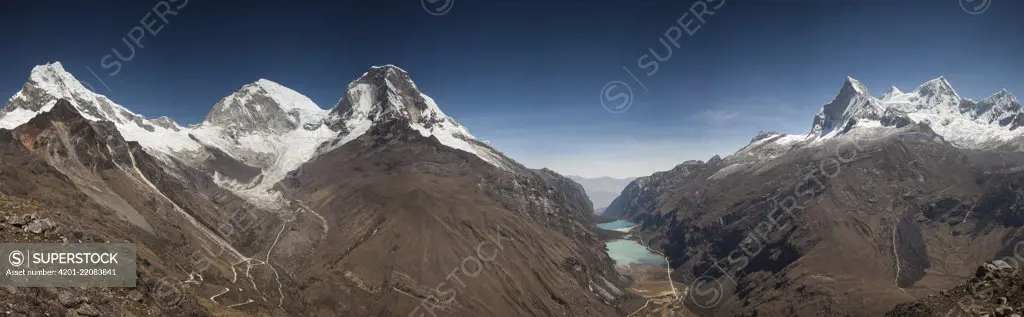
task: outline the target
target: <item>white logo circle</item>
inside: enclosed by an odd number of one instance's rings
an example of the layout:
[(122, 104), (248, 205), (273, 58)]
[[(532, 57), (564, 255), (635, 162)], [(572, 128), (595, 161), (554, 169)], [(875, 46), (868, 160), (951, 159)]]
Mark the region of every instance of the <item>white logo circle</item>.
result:
[(17, 250), (13, 251), (9, 254), (9, 262), (12, 266), (16, 267), (20, 267), (24, 262), (24, 255), (21, 251)]
[[(629, 85), (621, 81), (616, 80), (607, 83), (601, 90), (600, 95), (602, 106), (609, 112), (615, 114), (622, 113), (629, 109), (632, 103), (634, 96), (633, 92)], [(616, 94), (612, 94), (612, 90), (624, 90)]]
[[(425, 11), (430, 14), (436, 16), (441, 16), (447, 14), (452, 8), (454, 4), (455, 0), (421, 0), (421, 3)], [(437, 5), (440, 1), (442, 5)]]
[(959, 0), (960, 5), (965, 12), (974, 15), (983, 14), (990, 6), (993, 0)]
[(184, 301), (184, 293), (182, 289), (178, 287), (176, 282), (172, 279), (168, 277), (164, 277), (156, 282), (151, 289), (153, 299), (154, 299), (160, 307), (167, 309), (171, 309), (179, 307)]
[[(691, 285), (691, 290), (689, 293), (692, 302), (697, 306), (704, 309), (708, 309), (718, 306), (724, 295), (724, 287), (718, 280), (718, 279), (705, 275), (694, 281)], [(699, 288), (698, 285), (703, 285), (710, 286), (712, 289), (704, 288)], [(709, 298), (708, 295), (712, 295)]]

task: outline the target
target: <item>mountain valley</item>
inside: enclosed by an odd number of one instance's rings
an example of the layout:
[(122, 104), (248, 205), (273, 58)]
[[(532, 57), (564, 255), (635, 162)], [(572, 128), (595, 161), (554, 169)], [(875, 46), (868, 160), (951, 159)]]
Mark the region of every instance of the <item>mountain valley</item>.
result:
[(632, 182), (604, 213), (606, 217), (629, 219), (641, 225), (631, 233), (668, 255), (674, 280), (691, 285), (683, 307), (671, 308), (704, 316), (881, 316), (898, 304), (933, 295), (964, 282), (985, 262), (1008, 256), (1012, 258), (1022, 224), (1019, 200), (1023, 161), (1020, 155), (1006, 150), (1015, 147), (1022, 133), (1013, 122), (1022, 111), (1017, 99), (1004, 90), (979, 102), (959, 97), (946, 80), (940, 77), (907, 94), (894, 88), (880, 98), (872, 97), (861, 83), (849, 77), (833, 101), (822, 107), (808, 134), (792, 135), (763, 131), (749, 145), (724, 158), (716, 156), (706, 161), (690, 161)]
[[(895, 88), (876, 98), (858, 80), (848, 77), (835, 97), (813, 117), (808, 134), (760, 133), (734, 154), (678, 164), (673, 169), (634, 179), (566, 177), (547, 169), (530, 169), (470, 133), (416, 87), (407, 71), (392, 65), (374, 66), (346, 86), (337, 104), (326, 111), (298, 92), (262, 78), (217, 101), (202, 123), (184, 126), (166, 117), (148, 119), (86, 88), (58, 62), (33, 68), (25, 85), (0, 109), (0, 235), (7, 241), (67, 243), (82, 242), (128, 242), (139, 246), (139, 284), (133, 289), (2, 288), (0, 296), (12, 312), (24, 315), (197, 316), (879, 316), (930, 316), (919, 312), (948, 309), (951, 304), (932, 298), (950, 288), (955, 294), (988, 261), (1014, 258), (1024, 220), (1021, 208), (1024, 155), (1020, 155), (1022, 109), (1015, 96), (1004, 90), (980, 101), (963, 98), (941, 76), (905, 93)], [(635, 243), (650, 252), (652, 262), (637, 265), (618, 263), (619, 242)], [(597, 224), (626, 219), (630, 226), (606, 231)]]
[(582, 185), (594, 206), (595, 212), (599, 214), (605, 209), (634, 178), (618, 178), (606, 177), (588, 178), (572, 175), (568, 175), (570, 179)]

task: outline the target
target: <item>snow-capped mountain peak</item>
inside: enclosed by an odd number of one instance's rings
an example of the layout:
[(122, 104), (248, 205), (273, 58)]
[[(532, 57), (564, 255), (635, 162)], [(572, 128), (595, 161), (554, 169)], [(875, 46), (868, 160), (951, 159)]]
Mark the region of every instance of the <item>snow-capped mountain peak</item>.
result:
[(883, 101), (892, 99), (896, 97), (897, 96), (905, 94), (899, 89), (895, 86), (891, 86), (890, 88), (881, 98)]
[[(5, 111), (9, 112), (20, 109), (36, 112), (53, 106), (57, 99), (65, 98), (72, 102), (84, 99), (95, 99), (98, 95), (89, 90), (72, 75), (65, 70), (59, 61), (33, 67), (27, 80), (21, 89), (5, 103)], [(95, 116), (99, 113), (89, 112), (88, 114)]]
[(291, 89), (270, 80), (261, 78), (252, 84), (263, 89), (266, 93), (279, 99), (282, 103), (282, 109), (289, 110), (298, 110), (308, 112), (326, 112), (307, 97)]
[(826, 134), (839, 128), (853, 116), (864, 115), (876, 116), (881, 114), (882, 110), (877, 99), (873, 98), (866, 86), (859, 81), (853, 78), (848, 76), (834, 99), (829, 103), (823, 106), (821, 110), (816, 116), (812, 125), (812, 133), (819, 134)]
[(60, 61), (47, 64), (35, 66), (30, 73), (29, 78), (19, 91), (6, 102), (4, 107), (0, 112), (0, 128), (12, 128), (26, 122), (39, 113), (47, 111), (54, 106), (59, 99), (66, 99), (81, 112), (84, 117), (94, 121), (105, 120), (124, 125), (134, 125), (141, 129), (153, 129), (145, 118), (121, 106), (114, 103), (107, 97), (96, 93), (87, 88), (70, 73), (66, 71)]
[[(323, 123), (329, 112), (320, 108), (309, 98), (289, 88), (267, 79), (258, 79), (223, 98), (212, 107), (202, 124), (187, 128), (188, 137), (208, 148), (215, 148), (237, 161), (260, 170), (259, 176), (251, 179), (237, 179), (225, 174), (215, 174), (218, 184), (262, 206), (277, 208), (280, 194), (271, 188), (290, 171), (294, 170), (316, 155), (316, 151), (320, 144), (332, 139), (344, 137)], [(193, 164), (209, 157), (207, 153), (193, 150)]]
[(417, 123), (448, 119), (432, 100), (421, 92), (406, 72), (397, 66), (387, 65), (383, 66), (375, 66), (348, 85), (346, 93), (331, 112), (352, 117), (366, 117), (374, 121), (401, 118), (413, 123)]
[(915, 92), (922, 96), (933, 97), (947, 96), (950, 97), (961, 98), (955, 91), (950, 83), (943, 75), (939, 77), (928, 81), (918, 87)]
[[(166, 116), (149, 120), (88, 89), (57, 62), (34, 67), (25, 85), (0, 110), (0, 128), (13, 128), (50, 109), (61, 99), (65, 99), (90, 121), (111, 121), (126, 140), (135, 141), (161, 158), (171, 158), (200, 169), (211, 168), (217, 183), (256, 203), (267, 206), (275, 206), (281, 201), (273, 186), (287, 174), (315, 156), (343, 145), (367, 132), (375, 125), (396, 120), (404, 123), (424, 137), (435, 138), (443, 145), (473, 154), (500, 168), (510, 168), (515, 164), (485, 143), (477, 140), (463, 127), (442, 112), (435, 102), (419, 90), (405, 71), (395, 65), (375, 66), (350, 84), (338, 104), (329, 111), (322, 109), (306, 96), (265, 78), (245, 85), (216, 103), (202, 123), (184, 127)], [(220, 162), (233, 161), (259, 170), (258, 176), (236, 178), (217, 173), (218, 166), (209, 160)]]
[(944, 76), (927, 81), (911, 92), (903, 92), (894, 86), (879, 98), (869, 95), (866, 87), (856, 80), (848, 77), (833, 100), (823, 106), (815, 117), (809, 133), (796, 135), (774, 134), (758, 135), (742, 152), (770, 158), (767, 153), (774, 153), (796, 146), (819, 144), (818, 141), (849, 134), (865, 137), (884, 135), (912, 124), (926, 124), (928, 128), (956, 146), (973, 149), (986, 149), (997, 148), (1012, 140), (1024, 137), (1024, 113), (1024, 109), (1014, 95), (1004, 89), (979, 101), (962, 98)]
[(862, 94), (870, 94), (866, 86), (858, 80), (851, 76), (847, 76), (842, 89), (845, 90), (849, 90), (853, 93)]
[(204, 125), (249, 132), (254, 131), (273, 133), (282, 133), (294, 130), (299, 128), (316, 129), (327, 115), (327, 111), (322, 109), (306, 96), (272, 81), (265, 79), (260, 79), (252, 83), (244, 85), (241, 89), (221, 99), (211, 110), (204, 121)]
[(75, 77), (65, 70), (60, 62), (54, 62), (48, 64), (35, 66), (30, 73), (29, 82), (34, 83), (38, 88), (62, 97), (72, 97), (75, 95), (82, 95), (92, 92), (79, 82)]
[(7, 101), (0, 113), (0, 128), (11, 129), (27, 122), (42, 112), (50, 111), (60, 99), (65, 99), (85, 118), (92, 121), (108, 121), (114, 124), (120, 133), (126, 140), (139, 142), (142, 146), (159, 153), (183, 149), (196, 149), (200, 146), (188, 137), (179, 125), (168, 118), (152, 121), (114, 102), (105, 96), (94, 92), (87, 88), (70, 73), (66, 71), (60, 61), (34, 67), (22, 88)]
[(432, 98), (421, 92), (405, 70), (393, 65), (372, 66), (368, 71), (348, 85), (347, 90), (338, 103), (331, 109), (330, 116), (327, 120), (332, 129), (350, 135), (360, 136), (375, 125), (394, 120), (404, 122), (425, 137), (435, 137), (446, 146), (473, 154), (494, 165), (501, 167), (507, 166), (504, 157), (492, 149), (483, 142), (479, 141), (465, 128), (442, 111)]
[(1001, 89), (1000, 91), (982, 100), (982, 102), (1001, 103), (1018, 102), (1017, 96), (1015, 96), (1006, 89)]
[(176, 131), (180, 131), (183, 127), (176, 121), (166, 116), (160, 116), (150, 121), (155, 125), (167, 129)]

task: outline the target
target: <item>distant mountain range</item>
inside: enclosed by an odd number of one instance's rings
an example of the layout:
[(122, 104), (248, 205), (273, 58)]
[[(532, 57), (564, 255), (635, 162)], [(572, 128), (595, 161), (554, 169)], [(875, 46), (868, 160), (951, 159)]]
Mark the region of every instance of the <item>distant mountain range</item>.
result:
[(911, 92), (903, 92), (893, 86), (880, 97), (874, 97), (862, 83), (848, 76), (835, 98), (827, 104), (814, 116), (811, 129), (808, 133), (791, 135), (764, 131), (739, 153), (771, 152), (796, 147), (812, 146), (841, 135), (871, 138), (877, 138), (903, 127), (919, 124), (927, 127), (958, 148), (974, 150), (1020, 150), (1024, 131), (1020, 128), (1024, 121), (1024, 110), (1016, 97), (1004, 89), (979, 101), (959, 96), (943, 76), (925, 82)]
[(570, 174), (569, 178), (582, 185), (594, 207), (596, 213), (600, 214), (619, 194), (634, 178), (623, 178), (621, 179), (608, 177), (586, 178)]

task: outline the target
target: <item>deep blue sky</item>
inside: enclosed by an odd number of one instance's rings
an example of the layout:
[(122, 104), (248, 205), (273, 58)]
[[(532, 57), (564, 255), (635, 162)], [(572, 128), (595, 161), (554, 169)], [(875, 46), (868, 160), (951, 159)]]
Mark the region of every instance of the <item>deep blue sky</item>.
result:
[[(156, 36), (145, 35), (134, 58), (112, 77), (99, 61), (114, 48), (128, 50), (121, 40), (158, 1), (0, 1), (0, 40), (5, 44), (0, 64), (0, 95), (12, 95), (22, 86), (32, 66), (58, 60), (72, 73), (115, 101), (149, 117), (167, 115), (184, 123), (198, 123), (217, 100), (260, 77), (273, 80), (309, 96), (324, 108), (334, 106), (347, 84), (373, 64), (396, 64), (408, 71), (421, 89), (436, 99), (445, 112), (514, 158), (532, 167), (550, 167), (567, 174), (637, 176), (668, 168), (687, 159), (706, 159), (716, 153), (727, 155), (747, 143), (757, 130), (806, 131), (819, 107), (832, 98), (848, 74), (861, 80), (878, 96), (893, 84), (907, 92), (928, 79), (945, 75), (961, 95), (978, 99), (1004, 88), (1024, 95), (1024, 1), (993, 0), (987, 11), (976, 15), (965, 13), (958, 0), (910, 1), (726, 1), (697, 29), (693, 36), (683, 34), (671, 57), (650, 77), (637, 67), (637, 59), (651, 48), (666, 52), (659, 39), (696, 1), (522, 0), (457, 0), (444, 16), (429, 15), (419, 0), (342, 1), (226, 1), (192, 0), (171, 17)], [(629, 83), (635, 94), (630, 109), (612, 115), (602, 107), (601, 88), (614, 79)], [(628, 76), (623, 65), (640, 78), (647, 91)]]

